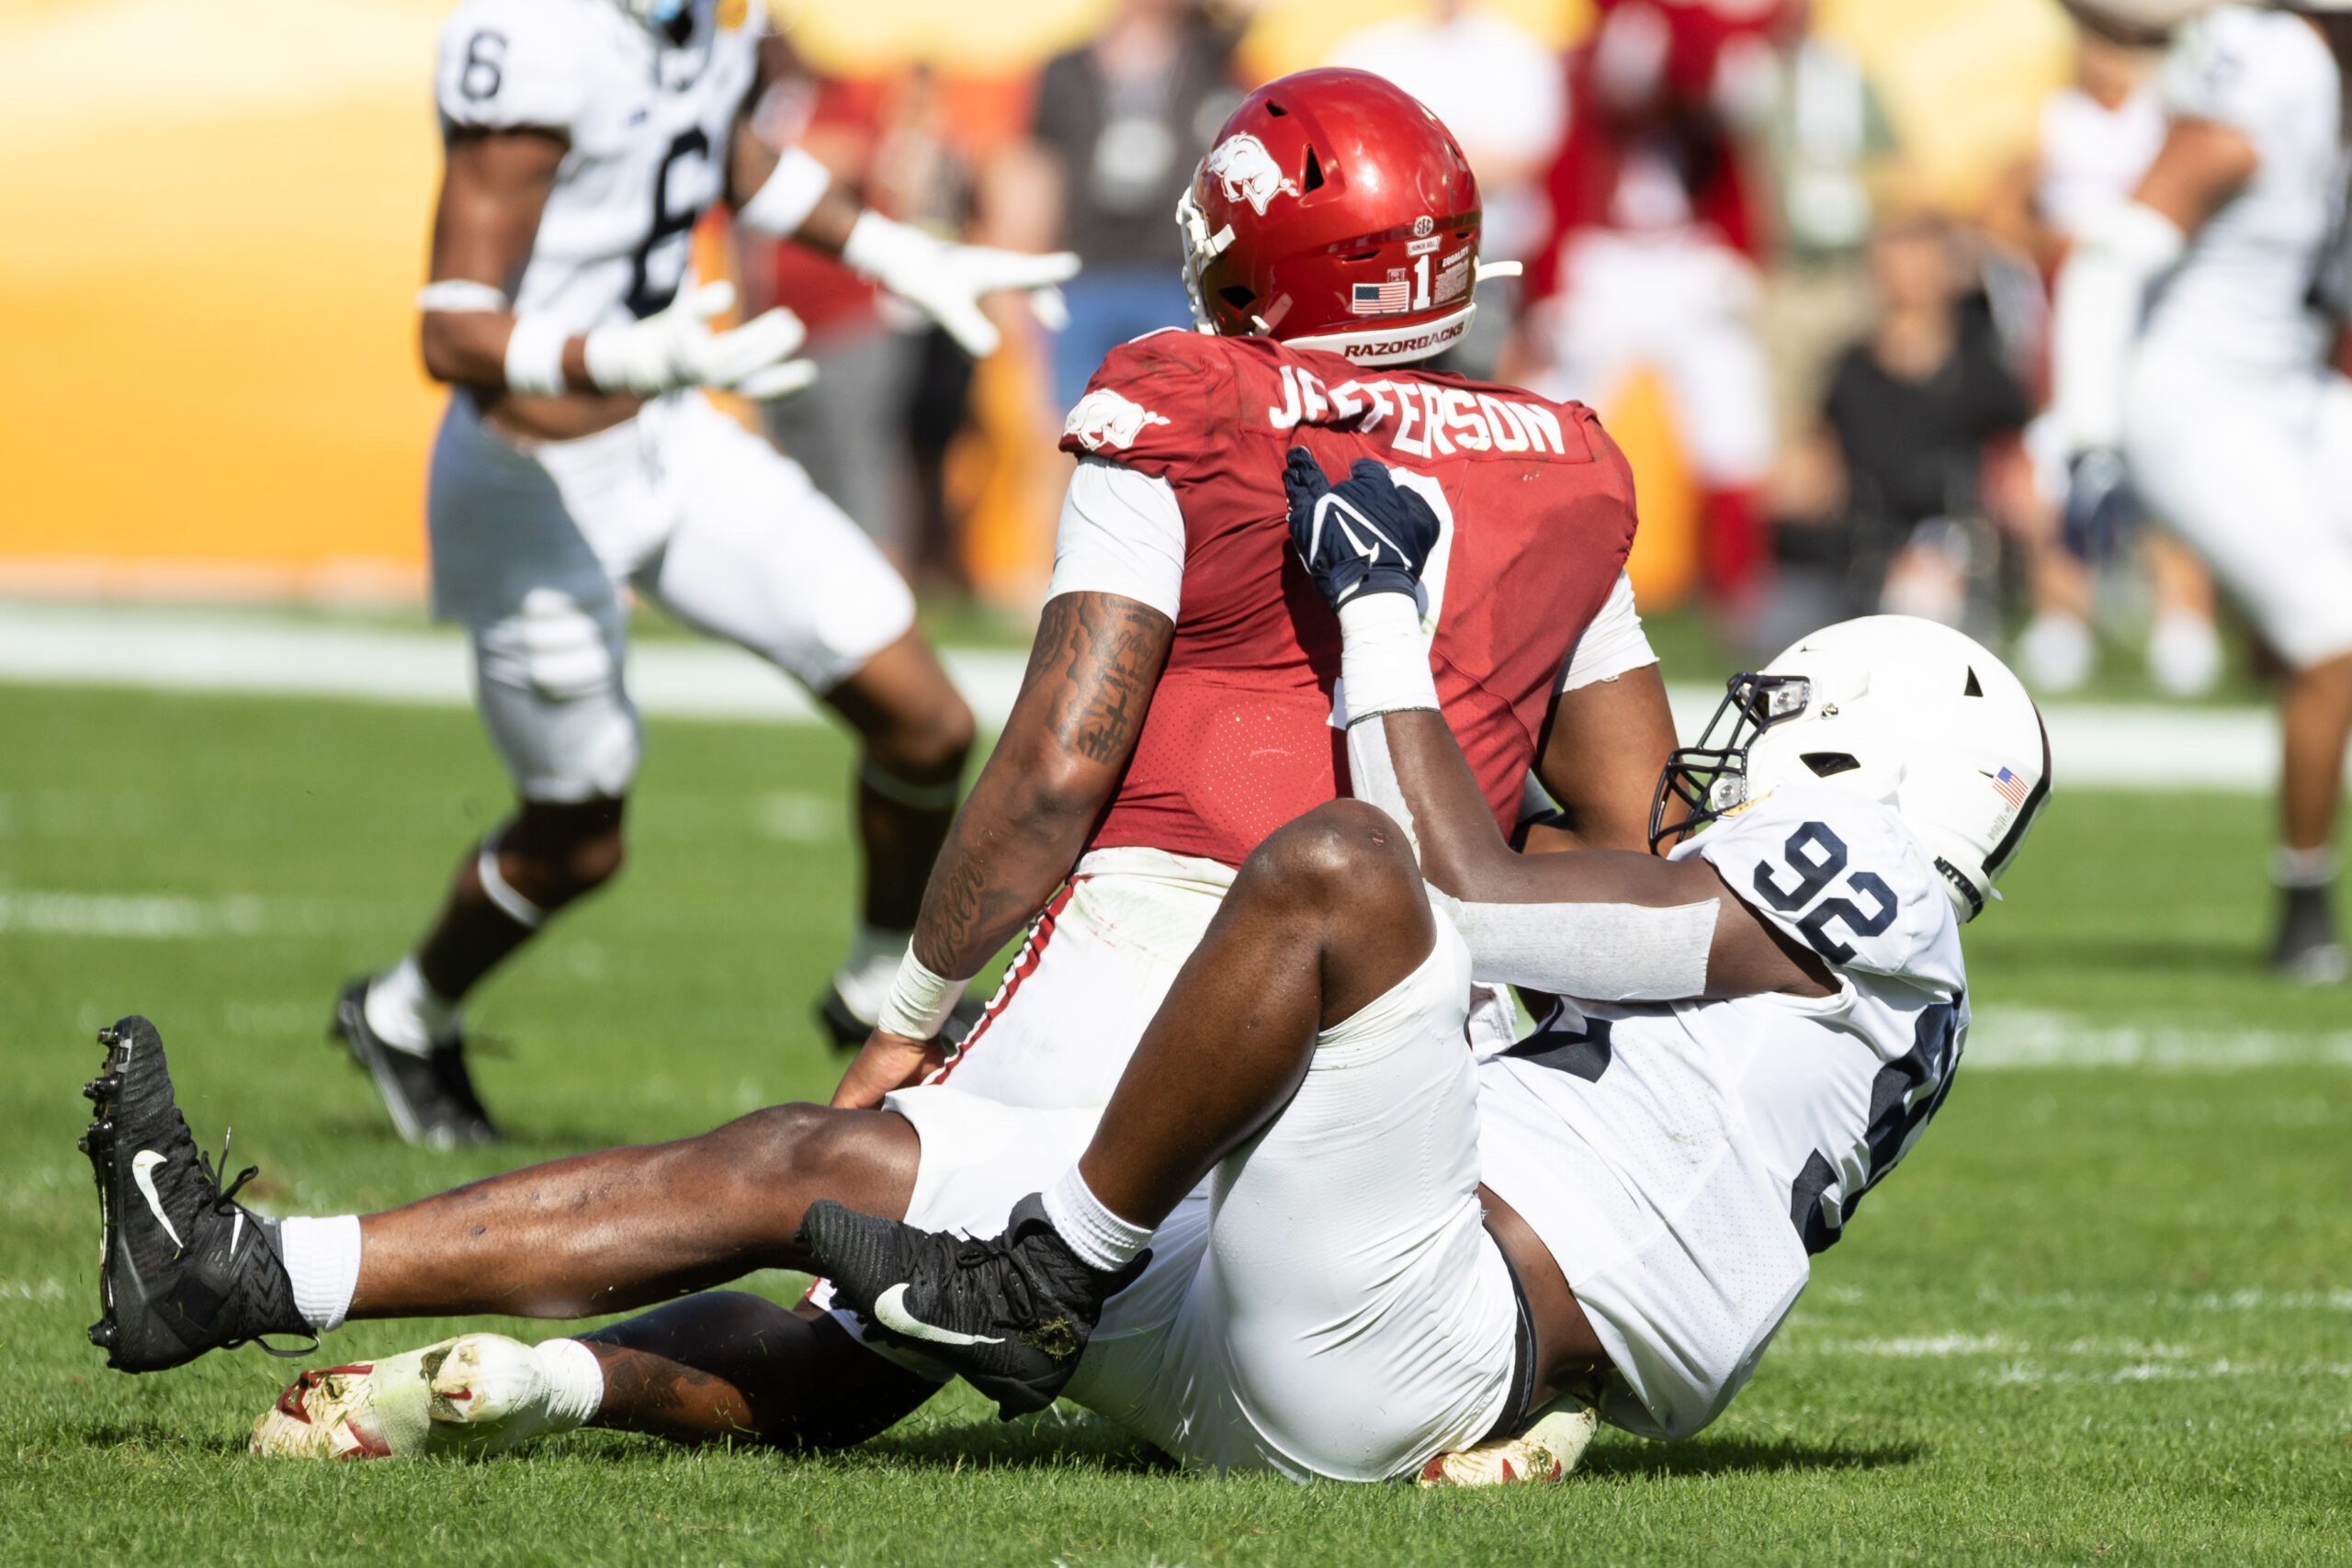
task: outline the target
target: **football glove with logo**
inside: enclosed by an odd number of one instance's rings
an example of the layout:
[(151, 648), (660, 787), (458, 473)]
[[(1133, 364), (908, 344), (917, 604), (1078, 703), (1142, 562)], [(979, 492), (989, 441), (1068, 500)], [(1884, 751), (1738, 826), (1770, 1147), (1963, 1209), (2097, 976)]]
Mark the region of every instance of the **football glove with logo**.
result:
[(1441, 535), (1440, 520), (1425, 498), (1396, 484), (1385, 468), (1371, 457), (1356, 459), (1346, 480), (1331, 485), (1308, 449), (1296, 446), (1289, 451), (1284, 475), (1291, 537), (1316, 584), (1334, 609), (1363, 594), (1395, 592), (1419, 600), (1419, 578)]

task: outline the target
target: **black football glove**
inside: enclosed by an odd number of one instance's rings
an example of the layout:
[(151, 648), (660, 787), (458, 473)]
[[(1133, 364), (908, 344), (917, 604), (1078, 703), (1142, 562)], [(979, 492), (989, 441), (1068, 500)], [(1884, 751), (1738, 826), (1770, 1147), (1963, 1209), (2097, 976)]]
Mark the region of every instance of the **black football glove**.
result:
[(1398, 592), (1419, 601), (1419, 577), (1440, 536), (1440, 521), (1427, 501), (1414, 491), (1397, 488), (1385, 468), (1372, 458), (1356, 459), (1346, 480), (1332, 486), (1312, 455), (1302, 446), (1289, 450), (1284, 474), (1291, 537), (1317, 586), (1334, 609), (1363, 593)]

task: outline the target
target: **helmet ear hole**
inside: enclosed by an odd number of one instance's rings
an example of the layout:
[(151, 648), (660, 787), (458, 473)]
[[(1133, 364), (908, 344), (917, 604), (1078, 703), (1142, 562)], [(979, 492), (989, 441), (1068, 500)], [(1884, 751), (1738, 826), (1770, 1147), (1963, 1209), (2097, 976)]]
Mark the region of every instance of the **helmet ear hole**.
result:
[(1801, 761), (1818, 777), (1827, 777), (1845, 773), (1858, 771), (1860, 765), (1858, 760), (1850, 754), (1839, 752), (1811, 752), (1802, 754)]
[(1254, 302), (1256, 298), (1254, 291), (1241, 285), (1227, 285), (1218, 291), (1221, 299), (1237, 310), (1247, 311)]

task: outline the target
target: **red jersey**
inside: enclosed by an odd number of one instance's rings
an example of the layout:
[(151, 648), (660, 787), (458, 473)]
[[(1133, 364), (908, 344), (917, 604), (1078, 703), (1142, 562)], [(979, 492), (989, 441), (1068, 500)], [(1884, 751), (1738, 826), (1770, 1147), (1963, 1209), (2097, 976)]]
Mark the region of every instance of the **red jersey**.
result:
[(1499, 823), (1511, 824), (1558, 680), (1577, 638), (1616, 583), (1635, 529), (1632, 479), (1625, 462), (1588, 408), (1547, 401), (1521, 389), (1411, 367), (1362, 369), (1336, 354), (1294, 350), (1267, 338), (1222, 338), (1171, 329), (1125, 344), (1106, 357), (1061, 445), (1167, 480), (1182, 511), (1186, 556), (1173, 642), (1130, 764), (1087, 847), (1147, 846), (1238, 865), (1272, 830), (1344, 791), (1345, 733), (1333, 723), (1340, 628), (1290, 545), (1283, 474), (1287, 448), (1304, 444), (1334, 478), (1364, 457), (1435, 481), (1447, 527), (1426, 576), (1436, 623), (1431, 662), (1445, 715)]

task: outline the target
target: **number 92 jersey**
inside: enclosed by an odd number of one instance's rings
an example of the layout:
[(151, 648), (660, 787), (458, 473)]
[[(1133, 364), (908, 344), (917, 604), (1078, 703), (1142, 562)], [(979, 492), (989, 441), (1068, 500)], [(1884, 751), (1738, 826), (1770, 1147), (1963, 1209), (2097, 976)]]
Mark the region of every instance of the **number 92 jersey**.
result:
[(1742, 900), (1829, 967), (1838, 989), (1820, 999), (1778, 995), (1668, 1004), (1565, 1003), (1533, 1035), (1481, 1064), (1481, 1150), (1487, 1183), (1525, 1217), (1555, 1255), (1618, 1369), (1603, 1414), (1644, 1435), (1682, 1438), (1704, 1427), (1741, 1387), (1809, 1277), (1810, 1257), (1835, 1244), (1866, 1193), (1909, 1150), (1944, 1099), (1962, 1047), (1968, 1019), (1957, 919), (1928, 859), (1889, 807), (1826, 784), (1802, 784), (1776, 790), (1678, 847), (1676, 858), (1702, 855)]
[(543, 130), (569, 142), (514, 301), (516, 311), (553, 316), (573, 335), (609, 322), (651, 315), (671, 302), (687, 273), (690, 229), (722, 190), (732, 127), (756, 79), (758, 19), (723, 25), (717, 0), (694, 0), (687, 42), (677, 47), (624, 14), (611, 0), (466, 0), (445, 25), (439, 41), (435, 96), (446, 138), (465, 131)]

